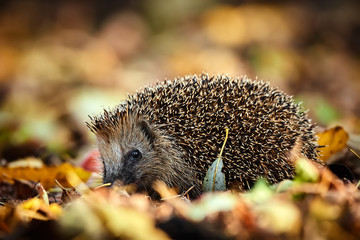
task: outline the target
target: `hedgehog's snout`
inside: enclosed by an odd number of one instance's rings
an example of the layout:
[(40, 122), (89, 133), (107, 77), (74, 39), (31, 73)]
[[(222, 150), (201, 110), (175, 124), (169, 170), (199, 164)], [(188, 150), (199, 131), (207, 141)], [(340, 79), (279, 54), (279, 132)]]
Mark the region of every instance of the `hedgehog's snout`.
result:
[(121, 171), (114, 173), (104, 175), (103, 182), (106, 183), (110, 183), (112, 187), (112, 185), (124, 185), (137, 184), (139, 181), (139, 179), (137, 178), (135, 173), (130, 169), (121, 169)]
[(115, 163), (119, 165), (117, 167), (107, 166), (104, 162), (104, 180), (103, 178), (104, 183), (109, 183), (113, 185), (117, 180), (122, 185), (136, 184), (139, 182), (140, 178), (136, 172), (137, 166), (142, 159), (144, 154), (140, 150), (136, 148), (132, 148), (123, 154), (122, 160), (118, 161), (112, 161), (113, 165)]

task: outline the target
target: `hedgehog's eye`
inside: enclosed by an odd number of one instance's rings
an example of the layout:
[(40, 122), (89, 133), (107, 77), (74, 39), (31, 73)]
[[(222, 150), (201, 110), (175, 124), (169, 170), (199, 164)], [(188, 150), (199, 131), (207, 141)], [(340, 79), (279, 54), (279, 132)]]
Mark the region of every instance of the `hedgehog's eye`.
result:
[(141, 158), (142, 157), (141, 152), (137, 149), (135, 149), (131, 151), (129, 156), (131, 160), (136, 160)]

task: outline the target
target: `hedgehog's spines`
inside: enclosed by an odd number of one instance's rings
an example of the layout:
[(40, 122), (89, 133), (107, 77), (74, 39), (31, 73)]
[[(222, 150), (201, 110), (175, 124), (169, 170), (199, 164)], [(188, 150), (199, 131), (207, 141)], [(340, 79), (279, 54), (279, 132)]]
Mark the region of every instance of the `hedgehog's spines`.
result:
[[(99, 135), (109, 135), (120, 128), (122, 133), (131, 131), (126, 123), (130, 117), (135, 121), (146, 120), (151, 128), (156, 129), (157, 137), (160, 142), (163, 136), (168, 147), (172, 147), (174, 152), (178, 152), (180, 159), (176, 159), (178, 165), (184, 164), (191, 167), (197, 181), (201, 182), (209, 166), (216, 158), (223, 139), (222, 130), (225, 126), (231, 129), (228, 142), (232, 144), (224, 150), (224, 171), (229, 182), (239, 181), (238, 187), (243, 190), (248, 188), (256, 179), (265, 174), (271, 183), (294, 176), (294, 168), (285, 155), (295, 146), (298, 140), (302, 142), (301, 152), (310, 159), (319, 162), (313, 124), (306, 118), (306, 112), (301, 112), (299, 104), (293, 103), (293, 97), (285, 94), (280, 90), (270, 87), (269, 83), (251, 81), (247, 76), (232, 78), (227, 75), (210, 76), (204, 72), (200, 75), (189, 75), (177, 78), (173, 81), (163, 81), (151, 87), (147, 87), (130, 96), (125, 102), (112, 111), (105, 111), (101, 117), (90, 118), (91, 122), (87, 124), (91, 131)], [(175, 173), (181, 170), (177, 169)]]

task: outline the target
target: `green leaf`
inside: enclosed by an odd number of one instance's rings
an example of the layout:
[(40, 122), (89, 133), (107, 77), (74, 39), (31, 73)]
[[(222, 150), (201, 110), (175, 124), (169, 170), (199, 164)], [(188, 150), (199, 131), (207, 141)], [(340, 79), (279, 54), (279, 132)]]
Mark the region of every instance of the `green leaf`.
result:
[(261, 178), (256, 181), (254, 186), (253, 187), (249, 192), (243, 193), (243, 196), (248, 200), (255, 203), (260, 203), (265, 202), (272, 198), (275, 192), (270, 185), (264, 178)]
[(226, 134), (224, 142), (219, 155), (218, 157), (212, 164), (208, 170), (204, 179), (203, 186), (203, 190), (204, 192), (225, 191), (226, 189), (226, 184), (225, 175), (222, 171), (223, 166), (222, 153), (224, 149), (228, 136), (229, 129), (226, 129)]
[(221, 158), (217, 158), (212, 164), (208, 170), (206, 175), (204, 179), (203, 187), (203, 191), (209, 192), (212, 191), (225, 191), (226, 189), (226, 185), (225, 174), (221, 172), (221, 171), (223, 167), (223, 162)]
[(316, 182), (319, 178), (319, 173), (316, 167), (312, 164), (306, 159), (301, 158), (296, 161), (296, 175), (294, 179), (295, 182)]

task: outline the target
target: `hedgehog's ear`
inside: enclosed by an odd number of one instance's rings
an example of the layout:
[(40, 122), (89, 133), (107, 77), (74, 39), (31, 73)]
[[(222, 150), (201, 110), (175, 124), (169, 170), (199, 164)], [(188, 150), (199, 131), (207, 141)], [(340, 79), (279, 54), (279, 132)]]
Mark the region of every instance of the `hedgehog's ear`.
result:
[(139, 123), (138, 122), (140, 128), (144, 133), (146, 137), (152, 145), (152, 143), (153, 143), (155, 139), (155, 135), (152, 129), (151, 128), (149, 123), (145, 120), (140, 120)]

